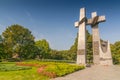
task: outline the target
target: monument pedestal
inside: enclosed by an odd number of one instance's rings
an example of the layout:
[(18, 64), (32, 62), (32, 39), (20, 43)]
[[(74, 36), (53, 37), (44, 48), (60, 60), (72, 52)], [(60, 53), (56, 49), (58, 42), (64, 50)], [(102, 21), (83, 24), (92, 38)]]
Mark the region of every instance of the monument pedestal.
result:
[(105, 40), (103, 43), (101, 43), (99, 51), (100, 51), (100, 64), (103, 65), (113, 65), (111, 52), (110, 45), (109, 41), (106, 42)]

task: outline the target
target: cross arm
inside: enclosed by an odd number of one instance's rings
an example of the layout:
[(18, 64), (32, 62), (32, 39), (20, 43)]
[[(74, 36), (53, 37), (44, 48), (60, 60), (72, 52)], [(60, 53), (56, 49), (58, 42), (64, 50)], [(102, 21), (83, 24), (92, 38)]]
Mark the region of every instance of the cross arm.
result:
[(77, 22), (76, 21), (74, 25), (77, 29), (78, 26), (84, 22), (87, 22), (87, 18), (85, 17), (80, 20), (82, 21)]
[(76, 28), (79, 27), (79, 21), (78, 21), (74, 23), (74, 25)]
[[(97, 23), (104, 22), (106, 21), (105, 16), (99, 16), (98, 19)], [(91, 25), (94, 19), (94, 18), (90, 19), (87, 19), (87, 25)]]

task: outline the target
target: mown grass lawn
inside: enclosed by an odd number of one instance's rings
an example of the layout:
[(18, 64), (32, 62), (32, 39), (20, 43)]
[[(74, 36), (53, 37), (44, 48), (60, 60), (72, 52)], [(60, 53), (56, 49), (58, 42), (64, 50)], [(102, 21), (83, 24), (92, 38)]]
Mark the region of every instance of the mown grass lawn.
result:
[(44, 62), (36, 61), (33, 61), (29, 62), (21, 62), (15, 63), (17, 62), (0, 63), (0, 80), (49, 80), (51, 78), (56, 77), (63, 76), (70, 73), (74, 72), (78, 70), (84, 69), (84, 66), (80, 66), (66, 63), (54, 62)]

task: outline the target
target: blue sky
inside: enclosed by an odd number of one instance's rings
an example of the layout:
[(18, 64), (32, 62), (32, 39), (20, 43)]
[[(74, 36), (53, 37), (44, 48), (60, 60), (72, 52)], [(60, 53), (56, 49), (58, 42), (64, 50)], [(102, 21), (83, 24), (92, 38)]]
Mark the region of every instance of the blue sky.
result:
[[(98, 15), (105, 15), (106, 17), (106, 22), (100, 23), (99, 25), (100, 33), (100, 37), (105, 40), (109, 40), (112, 44), (113, 43), (116, 41), (120, 40), (120, 1), (118, 0), (0, 0), (0, 34), (9, 26), (13, 24), (19, 24), (27, 28), (33, 32), (31, 33), (35, 36), (36, 40), (45, 39), (49, 42), (51, 48), (61, 50), (69, 49), (74, 42), (74, 40), (78, 31), (78, 29), (74, 27), (74, 22), (79, 20), (79, 12), (80, 8), (85, 7), (87, 12), (86, 15), (89, 19), (91, 16), (91, 12), (97, 11)], [(86, 26), (90, 33), (91, 31), (91, 30), (90, 26)]]

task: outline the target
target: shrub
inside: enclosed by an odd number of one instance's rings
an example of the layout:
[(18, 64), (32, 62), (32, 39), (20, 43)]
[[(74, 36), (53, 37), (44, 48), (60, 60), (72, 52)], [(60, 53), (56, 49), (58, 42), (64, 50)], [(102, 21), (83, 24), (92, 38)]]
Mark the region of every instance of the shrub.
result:
[(45, 70), (45, 71), (50, 72), (54, 72), (56, 75), (57, 76), (61, 77), (59, 76), (65, 76), (63, 75), (69, 74), (78, 70), (84, 69), (86, 67), (82, 66), (75, 65), (64, 63), (60, 63), (58, 64), (52, 64), (46, 67)]
[(59, 62), (42, 62), (36, 61), (32, 61), (30, 62), (21, 62), (17, 63), (17, 65), (26, 66), (38, 67), (37, 72), (40, 74), (50, 77), (50, 78), (58, 76), (63, 76), (67, 74), (69, 74), (78, 70), (84, 69), (86, 67), (73, 64), (65, 63), (61, 62), (63, 63)]

